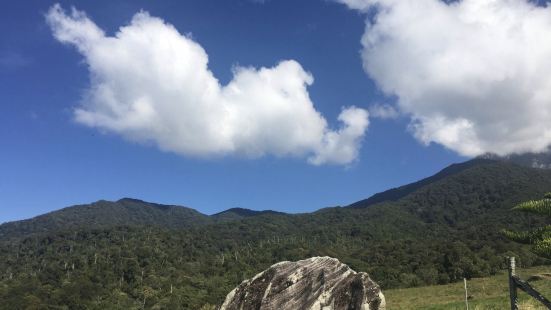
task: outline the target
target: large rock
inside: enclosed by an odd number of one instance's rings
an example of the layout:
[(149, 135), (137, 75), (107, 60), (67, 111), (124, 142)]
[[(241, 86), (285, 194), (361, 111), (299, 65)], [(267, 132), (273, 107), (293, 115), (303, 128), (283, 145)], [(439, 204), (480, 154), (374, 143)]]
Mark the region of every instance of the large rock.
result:
[(367, 274), (362, 272), (358, 273), (336, 259), (328, 257), (315, 257), (297, 262), (280, 262), (252, 278), (243, 282), (227, 295), (226, 299), (220, 310), (279, 310), (283, 309), (318, 310), (370, 310), (385, 309), (385, 299), (379, 287)]

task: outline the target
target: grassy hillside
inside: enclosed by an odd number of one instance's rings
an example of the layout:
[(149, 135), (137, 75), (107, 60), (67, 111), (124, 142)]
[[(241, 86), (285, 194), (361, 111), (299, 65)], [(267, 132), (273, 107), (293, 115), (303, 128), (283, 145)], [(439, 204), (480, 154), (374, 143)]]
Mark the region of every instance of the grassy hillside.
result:
[[(218, 220), (198, 214), (199, 225), (182, 225), (179, 219), (187, 217), (167, 216), (165, 207), (154, 204), (135, 209), (129, 205), (122, 209), (149, 215), (132, 221), (130, 226), (119, 220), (99, 221), (98, 215), (89, 215), (93, 208), (64, 210), (74, 219), (50, 215), (46, 223), (64, 223), (43, 227), (40, 221), (31, 221), (37, 234), (25, 235), (25, 229), (11, 231), (21, 233), (18, 240), (0, 238), (0, 302), (15, 309), (23, 309), (38, 304), (81, 306), (90, 309), (102, 309), (114, 304), (131, 310), (145, 307), (196, 309), (205, 304), (219, 304), (230, 290), (243, 280), (282, 260), (298, 260), (313, 256), (333, 256), (359, 271), (366, 271), (386, 289), (453, 283), (463, 279), (491, 276), (505, 268), (505, 256), (515, 255), (524, 267), (549, 263), (532, 254), (528, 248), (504, 239), (499, 233), (501, 228), (524, 229), (544, 223), (538, 216), (510, 212), (510, 207), (521, 201), (539, 197), (551, 188), (551, 171), (521, 167), (510, 163), (479, 160), (438, 178), (434, 178), (395, 201), (386, 201), (363, 208), (328, 208), (309, 214), (292, 215), (270, 212), (252, 213), (240, 210), (231, 210)], [(100, 214), (123, 220), (126, 215), (119, 209), (99, 207)], [(78, 226), (83, 222), (103, 224)]]
[[(465, 310), (465, 303), (464, 299), (465, 295), (463, 282), (453, 284), (413, 288), (401, 289), (392, 289), (384, 291), (387, 301), (388, 309), (405, 310), (415, 309), (452, 310)], [(470, 309), (491, 309), (500, 310), (510, 308), (509, 297), (508, 277), (506, 272), (503, 271), (493, 276), (484, 278), (475, 278), (468, 281), (469, 300), (468, 300)], [(539, 309), (546, 309), (545, 307), (523, 292), (519, 291), (520, 309), (526, 310)], [(535, 275), (547, 274), (551, 275), (551, 267), (539, 267), (535, 268), (530, 268), (518, 269), (517, 272), (524, 280), (529, 279)], [(528, 282), (550, 300), (551, 298), (551, 278)]]

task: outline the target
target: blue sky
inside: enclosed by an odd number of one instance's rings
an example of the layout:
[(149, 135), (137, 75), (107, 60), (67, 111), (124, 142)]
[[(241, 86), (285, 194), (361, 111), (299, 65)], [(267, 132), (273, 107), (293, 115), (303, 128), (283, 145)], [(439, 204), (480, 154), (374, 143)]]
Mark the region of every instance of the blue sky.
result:
[[(83, 95), (90, 86), (89, 65), (75, 47), (58, 42), (44, 17), (55, 2), (42, 1), (7, 2), (0, 16), (0, 222), (26, 218), (74, 204), (87, 203), (101, 199), (115, 200), (124, 197), (132, 197), (155, 202), (188, 206), (208, 214), (234, 207), (277, 210), (288, 212), (309, 212), (324, 207), (349, 204), (377, 192), (426, 177), (452, 163), (464, 161), (475, 153), (494, 148), (506, 153), (520, 151), (505, 144), (487, 144), (481, 131), (475, 144), (471, 136), (450, 142), (437, 133), (423, 137), (412, 133), (411, 124), (413, 119), (426, 119), (427, 109), (403, 102), (407, 94), (396, 85), (394, 94), (375, 68), (363, 69), (367, 57), (374, 57), (384, 64), (387, 59), (377, 58), (376, 49), (361, 54), (366, 18), (363, 9), (323, 0), (273, 0), (262, 3), (242, 0), (220, 1), (209, 0), (167, 1), (59, 1), (66, 11), (72, 6), (83, 12), (110, 37), (131, 20), (141, 9), (173, 26), (182, 34), (187, 34), (209, 54), (209, 68), (223, 86), (232, 80), (235, 66), (251, 68), (274, 67), (282, 60), (293, 59), (315, 78), (307, 90), (314, 107), (328, 123), (328, 128), (340, 128), (337, 118), (346, 105), (368, 110), (376, 104), (390, 104), (400, 110), (400, 116), (390, 119), (369, 116), (369, 126), (360, 139), (361, 146), (355, 159), (344, 164), (311, 165), (304, 156), (278, 156), (268, 152), (262, 156), (244, 156), (238, 152), (212, 156), (160, 150), (157, 144), (130, 141), (120, 132), (86, 125), (76, 120), (74, 112), (82, 103)], [(484, 119), (465, 116), (466, 123), (475, 125)], [(435, 123), (420, 123), (427, 128)], [(471, 142), (477, 147), (462, 147)], [(538, 150), (535, 146), (522, 150)]]

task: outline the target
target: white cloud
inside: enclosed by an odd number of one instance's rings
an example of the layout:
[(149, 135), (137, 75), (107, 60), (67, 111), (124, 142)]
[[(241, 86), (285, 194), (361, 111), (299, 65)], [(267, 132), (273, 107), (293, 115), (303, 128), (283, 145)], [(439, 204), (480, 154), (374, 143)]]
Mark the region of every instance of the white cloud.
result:
[(374, 15), (368, 17), (365, 33), (362, 39), (364, 69), (385, 93), (398, 98), (397, 104), (401, 111), (412, 116), (411, 128), (415, 137), (427, 144), (433, 142), (441, 144), (464, 155), (472, 156), (487, 152), (502, 154), (544, 151), (551, 143), (551, 36), (551, 7), (544, 7), (527, 0), (462, 0), (449, 3), (437, 0), (338, 0), (351, 8), (366, 12), (371, 9)]
[(119, 134), (133, 141), (154, 143), (163, 150), (198, 157), (234, 154), (255, 158), (265, 155), (307, 157), (311, 164), (347, 164), (356, 159), (361, 140), (368, 126), (368, 113), (355, 107), (344, 109), (339, 117), (343, 127), (337, 131), (330, 130), (326, 120), (315, 109), (306, 88), (313, 83), (313, 77), (294, 60), (283, 61), (274, 67), (257, 69), (248, 67), (235, 67), (233, 80), (224, 86), (220, 84), (208, 67), (208, 55), (202, 47), (188, 36), (182, 35), (171, 25), (144, 12), (136, 13), (129, 25), (120, 28), (114, 36), (108, 36), (82, 12), (73, 9), (68, 16), (58, 4), (49, 9), (46, 18), (57, 40), (75, 46), (84, 57), (90, 71), (91, 83), (81, 106), (75, 110), (76, 120), (83, 124)]
[(318, 148), (317, 154), (309, 159), (310, 163), (317, 165), (327, 162), (331, 162), (339, 164), (348, 164), (358, 157), (358, 145), (362, 136), (369, 124), (367, 111), (354, 107), (343, 109), (338, 118), (344, 125), (338, 132), (328, 132), (324, 135), (322, 147)]
[(350, 8), (351, 9), (362, 11), (366, 11), (373, 5), (375, 1), (373, 0), (336, 0), (336, 1), (344, 4)]
[(395, 119), (399, 117), (399, 112), (392, 106), (388, 104), (374, 104), (369, 107), (369, 115), (372, 117), (383, 119)]

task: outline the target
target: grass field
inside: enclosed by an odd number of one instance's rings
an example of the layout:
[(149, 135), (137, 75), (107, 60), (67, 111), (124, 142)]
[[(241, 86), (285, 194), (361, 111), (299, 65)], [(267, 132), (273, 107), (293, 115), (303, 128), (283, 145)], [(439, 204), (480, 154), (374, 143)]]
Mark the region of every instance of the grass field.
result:
[[(462, 282), (453, 284), (404, 289), (399, 289), (385, 290), (384, 293), (387, 303), (387, 309), (391, 310), (398, 309), (466, 309), (464, 286)], [(510, 309), (508, 279), (506, 271), (492, 277), (472, 279), (468, 281), (469, 301), (469, 310), (488, 309), (496, 309), (503, 310)], [(525, 269), (517, 269), (517, 273), (524, 281), (534, 275), (551, 274), (551, 266)], [(523, 292), (519, 291), (520, 309), (547, 309)], [(543, 279), (545, 280), (529, 281), (531, 285), (549, 299), (551, 299), (551, 279)]]

